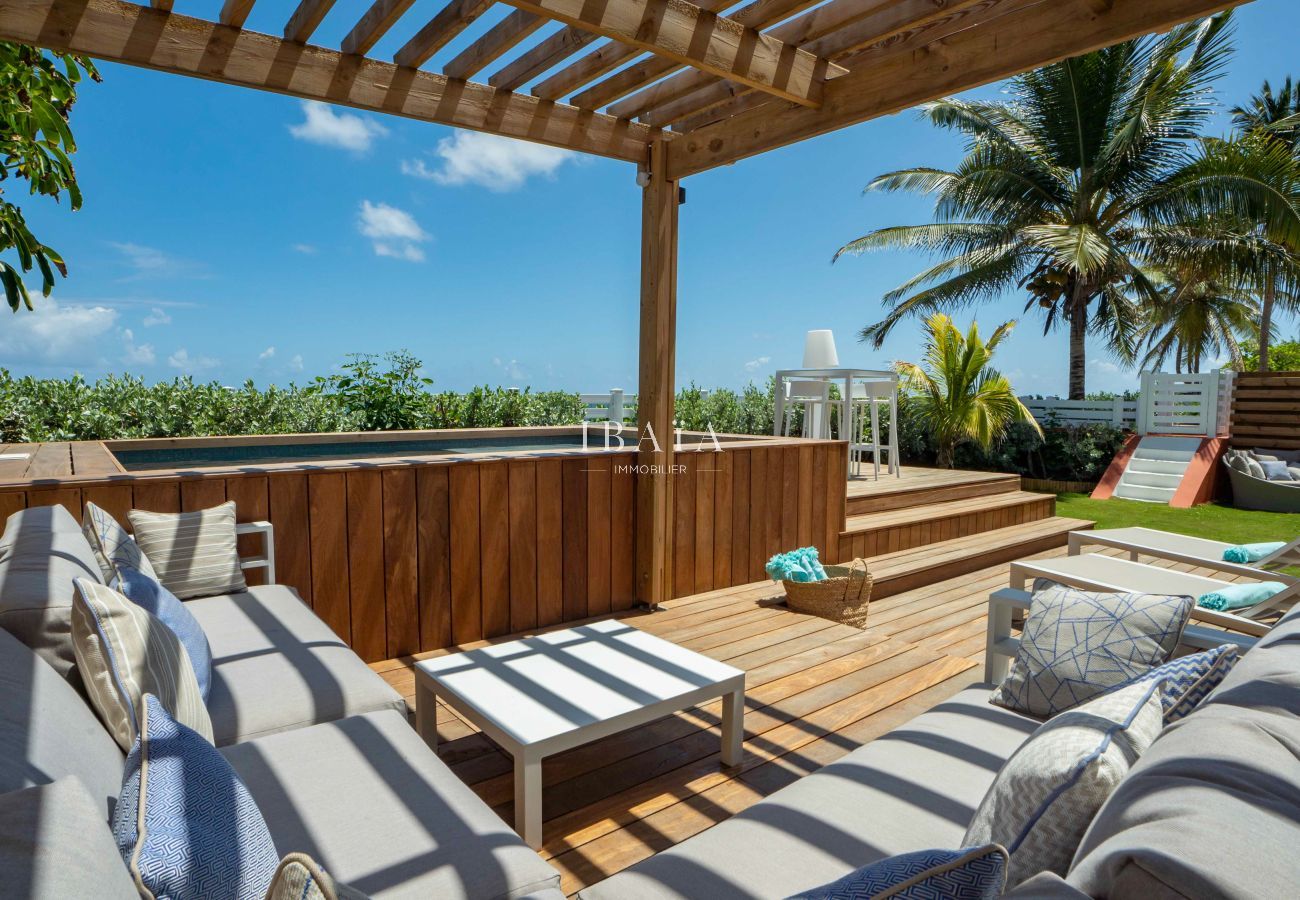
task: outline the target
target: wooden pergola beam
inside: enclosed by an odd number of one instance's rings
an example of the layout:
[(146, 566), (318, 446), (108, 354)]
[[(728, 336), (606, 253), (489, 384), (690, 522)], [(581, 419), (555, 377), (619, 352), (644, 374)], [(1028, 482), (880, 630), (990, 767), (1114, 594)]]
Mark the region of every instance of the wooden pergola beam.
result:
[(286, 40), (304, 43), (310, 38), (334, 4), (335, 0), (302, 0), (286, 24), (283, 35)]
[(599, 38), (595, 33), (567, 26), (540, 41), (519, 57), (488, 78), (488, 82), (491, 86), (507, 90), (514, 90), (553, 67), (561, 61)]
[(604, 0), (599, 4), (590, 4), (585, 0), (507, 0), (516, 8), (604, 35), (625, 44), (719, 75), (802, 105), (818, 107), (828, 65), (826, 61), (683, 0)]
[(1017, 73), (1230, 8), (1241, 0), (1115, 0), (1108, 6), (1092, 0), (1043, 0), (1025, 4), (907, 53), (887, 55), (878, 64), (857, 66), (846, 76), (827, 82), (822, 110), (767, 104), (688, 133), (670, 144), (668, 177), (676, 179), (1001, 79)]
[(341, 48), (344, 53), (362, 55), (368, 53), (387, 31), (391, 29), (414, 2), (414, 0), (376, 0), (343, 40)]
[(642, 162), (657, 132), (640, 125), (471, 82), (450, 82), (440, 75), (288, 41), (254, 31), (229, 29), (216, 23), (115, 0), (0, 0), (0, 38), (152, 69), (522, 139), (633, 162)]
[(225, 0), (219, 15), (219, 20), (221, 24), (237, 28), (242, 28), (256, 0)]
[(495, 0), (452, 0), (425, 25), (395, 54), (394, 61), (399, 65), (417, 68), (425, 63), (437, 52), (461, 33), (492, 5)]
[(472, 77), (546, 24), (549, 19), (521, 10), (514, 10), (504, 19), (459, 54), (444, 67), (443, 74), (450, 78), (467, 79)]

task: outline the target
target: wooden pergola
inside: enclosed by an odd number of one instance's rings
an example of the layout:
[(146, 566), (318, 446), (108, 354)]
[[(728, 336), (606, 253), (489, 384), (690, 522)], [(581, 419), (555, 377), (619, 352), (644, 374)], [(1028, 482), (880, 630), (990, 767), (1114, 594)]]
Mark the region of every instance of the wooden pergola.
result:
[[(690, 175), (1224, 9), (1243, 0), (750, 0), (505, 0), (514, 11), (435, 71), (423, 68), (496, 0), (452, 0), (427, 22), (403, 18), (415, 0), (354, 0), (339, 7), (363, 10), (337, 49), (312, 44), (312, 36), (336, 0), (262, 0), (263, 6), (283, 6), (284, 31), (278, 36), (244, 29), (256, 0), (225, 0), (216, 22), (173, 12), (173, 0), (153, 0), (148, 6), (115, 0), (0, 0), (0, 38), (118, 62), (521, 139), (635, 163), (643, 191), (639, 395), (639, 427), (653, 428), (662, 450), (642, 444), (641, 463), (663, 473), (672, 462), (679, 181)], [(648, 472), (637, 480), (637, 597), (651, 606), (669, 598), (673, 479)], [(367, 55), (390, 32), (405, 39), (391, 61)]]

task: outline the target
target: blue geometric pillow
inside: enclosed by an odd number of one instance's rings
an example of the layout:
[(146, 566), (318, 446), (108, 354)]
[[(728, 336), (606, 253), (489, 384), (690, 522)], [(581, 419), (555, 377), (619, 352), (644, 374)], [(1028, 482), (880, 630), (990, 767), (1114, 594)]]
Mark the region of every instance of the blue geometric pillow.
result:
[(866, 900), (870, 898), (895, 898), (899, 900), (995, 900), (1002, 895), (1006, 880), (1008, 857), (1006, 849), (996, 844), (958, 850), (924, 850), (894, 856), (863, 867), (836, 881), (800, 894), (787, 900)]
[(1169, 724), (1188, 715), (1222, 682), (1239, 658), (1238, 647), (1228, 644), (1199, 653), (1187, 655), (1159, 666), (1125, 684), (1109, 689), (1108, 693), (1133, 684), (1162, 680), (1161, 699), (1164, 723)]
[(186, 650), (194, 670), (202, 698), (206, 702), (210, 694), (212, 671), (212, 657), (210, 645), (203, 630), (189, 609), (153, 577), (124, 563), (118, 563), (119, 578), (115, 588), (135, 604), (157, 618), (171, 630)]
[(255, 802), (225, 758), (198, 733), (175, 721), (155, 696), (146, 693), (139, 735), (127, 759), (122, 788), (111, 822), (118, 849), (142, 892), (172, 900), (206, 900), (210, 898), (262, 900), (278, 866), (278, 855), (265, 822)]

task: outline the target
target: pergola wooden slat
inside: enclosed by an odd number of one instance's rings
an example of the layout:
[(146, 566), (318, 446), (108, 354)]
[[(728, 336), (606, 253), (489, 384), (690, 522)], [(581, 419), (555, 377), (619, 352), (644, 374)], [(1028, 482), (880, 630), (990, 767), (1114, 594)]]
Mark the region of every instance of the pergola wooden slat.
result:
[[(335, 0), (299, 0), (280, 38), (243, 29), (255, 0), (224, 0), (217, 22), (171, 13), (171, 0), (0, 0), (0, 38), (127, 64), (530, 141), (636, 163), (643, 190), (638, 484), (636, 492), (638, 597), (650, 606), (669, 598), (671, 559), (677, 240), (681, 180), (700, 172), (1136, 36), (1229, 8), (1242, 0), (832, 0), (819, 6), (805, 0), (756, 0), (728, 16), (719, 14), (736, 0), (508, 0), (514, 11), (444, 67), (445, 75), (420, 69), (489, 7), (494, 0), (454, 0), (419, 28), (404, 29), (402, 19), (414, 0), (374, 0), (336, 49), (308, 44)], [(365, 56), (391, 30), (404, 41), (391, 63)], [(483, 84), (467, 80), (516, 47), (523, 48)], [(574, 97), (575, 106), (558, 101), (643, 55), (627, 69)], [(528, 37), (552, 20), (565, 26), (527, 46)], [(562, 68), (563, 61), (582, 49), (588, 52)]]

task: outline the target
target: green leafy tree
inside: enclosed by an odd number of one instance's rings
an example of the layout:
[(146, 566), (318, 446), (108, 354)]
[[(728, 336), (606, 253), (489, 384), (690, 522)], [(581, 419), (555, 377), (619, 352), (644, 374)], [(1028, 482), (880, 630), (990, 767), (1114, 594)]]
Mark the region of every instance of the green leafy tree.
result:
[(1016, 76), (1008, 83), (1009, 102), (944, 100), (926, 105), (923, 114), (934, 125), (966, 136), (966, 154), (955, 169), (913, 168), (881, 175), (867, 190), (912, 191), (935, 196), (934, 223), (882, 228), (843, 246), (835, 256), (878, 250), (922, 250), (941, 260), (884, 297), (885, 319), (862, 330), (861, 337), (879, 346), (900, 320), (997, 300), (1020, 289), (1028, 294), (1025, 308), (1042, 314), (1046, 332), (1063, 325), (1069, 329), (1069, 397), (1085, 397), (1086, 336), (1100, 333), (1120, 359), (1133, 359), (1140, 333), (1140, 300), (1157, 301), (1158, 289), (1142, 272), (1154, 233), (1172, 226), (1157, 213), (1167, 182), (1183, 166), (1213, 108), (1212, 84), (1221, 74), (1231, 52), (1228, 14), (1172, 29), (1167, 35), (1130, 41)]
[[(1300, 337), (1272, 345), (1269, 358), (1272, 371), (1300, 371)], [(1243, 359), (1240, 369), (1244, 371), (1259, 370), (1260, 351), (1258, 341), (1247, 341), (1242, 344)]]
[[(0, 41), (0, 185), (16, 178), (28, 182), (31, 194), (59, 198), (66, 193), (72, 210), (80, 208), (82, 199), (70, 157), (77, 148), (67, 121), (76, 97), (76, 86), (85, 75), (99, 81), (99, 74), (89, 59), (69, 54), (52, 54), (24, 44)], [(0, 254), (12, 251), (18, 259), (18, 268), (0, 258), (0, 278), (9, 307), (16, 312), (21, 307), (34, 308), (22, 276), (36, 267), (42, 275), (42, 293), (48, 297), (54, 286), (56, 270), (66, 278), (67, 268), (60, 254), (33, 235), (19, 207), (4, 196), (5, 187), (0, 187)]]
[(977, 324), (973, 322), (964, 336), (945, 313), (934, 313), (925, 321), (925, 350), (923, 363), (899, 362), (896, 366), (902, 385), (909, 395), (909, 411), (925, 423), (937, 446), (937, 465), (951, 469), (958, 444), (969, 441), (987, 451), (1012, 423), (1025, 422), (1038, 429), (1033, 416), (1017, 397), (1007, 378), (990, 366), (995, 349), (1014, 327), (1015, 322), (1007, 322), (998, 327), (987, 340), (981, 339)]

